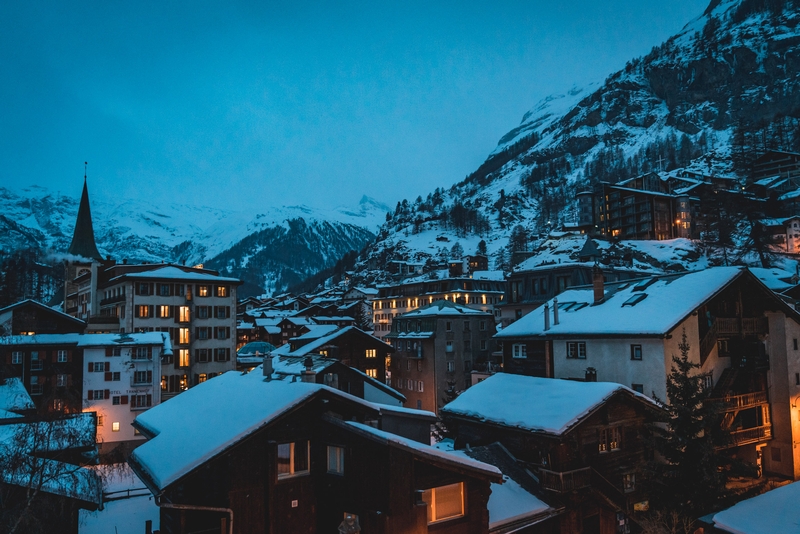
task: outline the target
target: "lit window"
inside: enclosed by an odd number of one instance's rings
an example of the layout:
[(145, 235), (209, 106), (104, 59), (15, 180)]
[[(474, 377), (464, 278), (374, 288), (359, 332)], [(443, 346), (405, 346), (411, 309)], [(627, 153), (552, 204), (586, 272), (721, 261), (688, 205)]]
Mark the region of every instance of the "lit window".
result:
[(112, 431), (115, 432), (119, 432), (120, 428), (120, 423), (118, 422), (112, 422)]
[(199, 286), (198, 287), (198, 296), (201, 297), (208, 297), (209, 295), (209, 286), (201, 285)]
[(366, 369), (366, 373), (369, 377), (373, 378), (377, 378), (377, 369), (371, 369)]
[(179, 328), (179, 344), (189, 344), (189, 328)]
[(146, 318), (150, 317), (150, 307), (147, 305), (138, 305), (137, 307), (138, 313), (138, 317), (142, 318)]
[(453, 361), (448, 361), (447, 364), (447, 372), (454, 372), (455, 370), (455, 362)]
[(217, 286), (216, 289), (216, 296), (219, 297), (227, 297), (228, 295), (228, 287), (226, 286)]
[(464, 482), (457, 483), (430, 489), (424, 491), (422, 498), (427, 504), (428, 520), (429, 524), (456, 518), (464, 516)]
[(202, 373), (198, 375), (198, 383), (201, 383), (206, 381), (207, 379), (207, 375), (204, 373)]
[(189, 307), (187, 306), (180, 306), (179, 309), (179, 322), (189, 322), (190, 320), (190, 314)]
[(158, 317), (161, 318), (166, 318), (170, 317), (170, 306), (166, 305), (162, 305), (158, 306)]
[(340, 475), (344, 475), (344, 447), (332, 446), (328, 445), (327, 448), (328, 455), (327, 466), (327, 472), (330, 473)]
[(369, 358), (374, 358), (376, 357), (377, 353), (376, 349), (367, 349), (365, 352), (366, 357)]
[(68, 375), (64, 374), (58, 374), (57, 377), (57, 386), (60, 387), (66, 387), (67, 385), (68, 379)]
[(189, 358), (189, 350), (187, 349), (181, 349), (178, 351), (179, 355), (179, 367), (187, 367), (190, 365)]
[(277, 452), (278, 474), (279, 479), (302, 475), (309, 473), (309, 458), (310, 442), (305, 440), (289, 443), (279, 444)]
[(598, 452), (603, 453), (611, 451), (620, 450), (621, 448), (621, 427), (611, 427), (599, 431)]
[(527, 358), (527, 345), (523, 343), (512, 344), (512, 358)]

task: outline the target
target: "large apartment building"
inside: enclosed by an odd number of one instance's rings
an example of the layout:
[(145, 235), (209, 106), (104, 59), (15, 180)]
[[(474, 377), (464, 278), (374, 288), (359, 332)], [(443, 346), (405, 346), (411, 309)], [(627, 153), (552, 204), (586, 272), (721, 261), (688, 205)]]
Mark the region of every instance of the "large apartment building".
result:
[(236, 290), (241, 283), (238, 279), (220, 276), (215, 270), (169, 264), (130, 264), (102, 258), (95, 244), (86, 183), (84, 185), (74, 234), (69, 253), (77, 258), (66, 263), (65, 312), (87, 322), (87, 332), (123, 333), (164, 332), (170, 335), (174, 354), (161, 357), (161, 369), (156, 375), (161, 376), (161, 395), (167, 398), (223, 372), (235, 369), (236, 325)]

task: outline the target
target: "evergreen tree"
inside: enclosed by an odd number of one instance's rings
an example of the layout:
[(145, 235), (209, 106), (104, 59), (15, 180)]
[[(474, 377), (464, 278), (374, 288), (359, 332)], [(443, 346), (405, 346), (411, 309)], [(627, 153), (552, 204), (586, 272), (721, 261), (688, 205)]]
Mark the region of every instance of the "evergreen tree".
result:
[(670, 516), (695, 518), (711, 511), (725, 493), (725, 476), (721, 470), (722, 458), (714, 449), (714, 439), (719, 431), (718, 418), (709, 403), (705, 402), (708, 392), (703, 389), (702, 376), (694, 371), (700, 366), (688, 359), (690, 347), (684, 330), (679, 347), (680, 357), (672, 356), (673, 365), (667, 380), (667, 394), (669, 403), (666, 407), (667, 417), (665, 427), (657, 424), (652, 427), (655, 448), (667, 463), (652, 463), (650, 467), (652, 501), (661, 512), (668, 511)]
[(476, 252), (477, 255), (484, 255), (484, 256), (488, 254), (487, 247), (485, 240), (481, 240), (478, 244)]
[(462, 246), (460, 242), (456, 242), (451, 249), (450, 254), (450, 260), (461, 260), (464, 255), (464, 251)]

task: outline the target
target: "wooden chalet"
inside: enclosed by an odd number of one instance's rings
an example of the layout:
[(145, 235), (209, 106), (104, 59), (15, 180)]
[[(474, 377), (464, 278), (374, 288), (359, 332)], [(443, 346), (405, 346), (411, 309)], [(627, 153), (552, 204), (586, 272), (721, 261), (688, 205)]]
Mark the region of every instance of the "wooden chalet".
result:
[(22, 335), (76, 333), (83, 333), (86, 328), (86, 322), (33, 300), (28, 299), (0, 309), (0, 335)]
[[(487, 503), (491, 484), (504, 481), (499, 470), (488, 464), (440, 451), (409, 437), (388, 431), (383, 407), (317, 384), (299, 381), (269, 379), (258, 373), (245, 374), (230, 372), (200, 385), (140, 415), (133, 425), (150, 440), (135, 450), (129, 462), (154, 495), (161, 509), (161, 532), (173, 534), (194, 532), (251, 534), (352, 532), (389, 533), (488, 533)], [(407, 419), (404, 434), (416, 434), (413, 417)], [(427, 429), (429, 418), (421, 417), (418, 424)], [(211, 410), (197, 410), (198, 403), (215, 408)]]
[(625, 520), (636, 504), (647, 500), (636, 481), (649, 455), (642, 432), (648, 422), (655, 421), (661, 408), (651, 400), (623, 386), (611, 383), (570, 381), (497, 373), (469, 389), (440, 411), (446, 426), (455, 436), (455, 449), (467, 449), (499, 442), (516, 458), (520, 466), (535, 473), (545, 499), (564, 506), (557, 532), (574, 534), (587, 533), (616, 533), (621, 516)]

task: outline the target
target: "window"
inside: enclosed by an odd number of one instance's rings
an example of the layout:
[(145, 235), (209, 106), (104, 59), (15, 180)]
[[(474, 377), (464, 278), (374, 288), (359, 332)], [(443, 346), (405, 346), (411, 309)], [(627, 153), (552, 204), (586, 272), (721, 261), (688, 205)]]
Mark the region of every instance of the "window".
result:
[(486, 329), (486, 321), (480, 321), (479, 324), (479, 330), (481, 331), (485, 331)]
[(161, 318), (169, 318), (171, 314), (171, 307), (167, 305), (160, 305), (156, 308), (158, 308), (158, 317)]
[(642, 346), (637, 344), (632, 344), (630, 347), (631, 360), (642, 360)]
[(422, 382), (421, 380), (417, 382), (417, 388), (418, 392), (424, 392), (423, 380)]
[(112, 405), (120, 405), (120, 396), (112, 396)]
[(64, 363), (68, 362), (68, 352), (65, 350), (58, 350), (57, 353), (57, 362), (60, 363)]
[(367, 349), (365, 352), (365, 356), (368, 358), (375, 358), (377, 354), (377, 353), (376, 349)]
[(414, 382), (410, 379), (406, 379), (406, 389), (413, 391), (414, 389)]
[(189, 350), (187, 349), (179, 349), (178, 353), (179, 359), (178, 363), (179, 367), (187, 367), (190, 365)]
[(225, 348), (216, 348), (215, 351), (215, 361), (230, 361), (230, 356), (229, 349)]
[(636, 487), (635, 486), (635, 473), (623, 474), (623, 488), (625, 493), (629, 493), (635, 491)]
[(139, 384), (149, 384), (152, 380), (152, 371), (134, 371), (134, 383)]
[(455, 362), (453, 361), (447, 361), (447, 372), (454, 372), (455, 370)]
[(567, 354), (567, 358), (586, 359), (586, 342), (566, 342)]
[(196, 308), (197, 316), (198, 319), (205, 319), (209, 318), (208, 307), (204, 306), (200, 306)]
[(146, 318), (150, 317), (150, 307), (147, 305), (137, 305), (136, 308), (136, 312), (137, 310), (136, 316), (140, 318)]
[(23, 360), (23, 353), (20, 351), (13, 351), (12, 354), (12, 359), (11, 363), (14, 364), (21, 364)]
[(178, 308), (179, 316), (179, 322), (189, 322), (190, 320), (190, 314), (189, 307), (187, 306), (181, 306)]
[(118, 422), (112, 422), (112, 431), (115, 432), (119, 432), (120, 428), (120, 423)]
[(208, 349), (196, 349), (196, 362), (203, 363), (210, 361), (210, 354)]
[(465, 332), (469, 332), (470, 330), (470, 325), (469, 321), (464, 321), (464, 330)]
[(344, 449), (343, 447), (327, 445), (327, 450), (328, 455), (327, 464), (327, 472), (330, 473), (340, 475), (344, 475)]
[(43, 378), (38, 376), (30, 376), (30, 395), (39, 395), (43, 394)]
[(209, 331), (212, 329), (209, 327), (197, 327), (196, 330), (196, 338), (199, 340), (205, 340), (209, 339)]
[(205, 373), (202, 373), (198, 375), (198, 383), (201, 383), (206, 381), (208, 377), (207, 376)]
[(39, 359), (39, 355), (38, 351), (31, 351), (31, 355), (30, 370), (43, 370), (43, 361)]
[(56, 385), (59, 387), (66, 387), (68, 382), (68, 375), (64, 374), (58, 374), (57, 377), (57, 381)]
[(168, 284), (158, 284), (158, 295), (161, 296), (171, 296), (170, 285)]
[(151, 347), (136, 347), (132, 352), (132, 359), (137, 360), (147, 360), (151, 359)]
[(119, 372), (113, 372), (112, 376), (112, 380), (115, 381), (120, 381), (121, 379), (121, 373)]
[(103, 426), (103, 415), (101, 415), (97, 414), (97, 426)]
[(795, 338), (793, 340), (793, 350), (798, 350), (798, 340), (799, 339)]
[(204, 285), (200, 285), (198, 286), (197, 295), (200, 297), (208, 297), (209, 295), (209, 286)]
[(631, 389), (632, 389), (636, 392), (643, 394), (643, 384), (633, 384), (631, 385)]
[(446, 331), (450, 331), (452, 330), (451, 326), (451, 322), (447, 321), (449, 322), (446, 322)]
[(527, 358), (527, 344), (523, 343), (512, 344), (512, 358)]
[(464, 516), (464, 482), (457, 483), (430, 489), (423, 491), (422, 500), (427, 503), (428, 519), (429, 524), (456, 518)]
[(453, 352), (454, 350), (452, 341), (447, 341), (446, 344), (446, 352)]
[(181, 344), (189, 344), (189, 328), (179, 328), (179, 339), (178, 343)]
[(377, 369), (371, 368), (366, 370), (367, 377), (368, 376), (372, 378), (377, 378)]
[(487, 350), (487, 346), (488, 346), (487, 340), (483, 339), (485, 340), (480, 340), (480, 350), (483, 351)]
[(215, 317), (218, 319), (225, 319), (227, 316), (227, 310), (229, 310), (229, 307), (221, 306), (217, 306), (219, 307), (214, 307), (215, 311)]
[(620, 450), (621, 446), (621, 427), (611, 427), (599, 431), (598, 452), (603, 453), (611, 451)]
[(219, 297), (227, 297), (228, 295), (228, 287), (226, 286), (217, 286), (216, 289), (216, 296)]
[(141, 408), (150, 407), (152, 403), (152, 396), (148, 394), (144, 394), (140, 395), (130, 395), (130, 404), (131, 408)]
[(279, 479), (308, 474), (309, 472), (309, 454), (310, 444), (308, 440), (303, 440), (295, 442), (279, 444), (277, 448), (278, 478)]
[(799, 385), (800, 387), (800, 373), (796, 373), (795, 376), (796, 381), (796, 385)]

